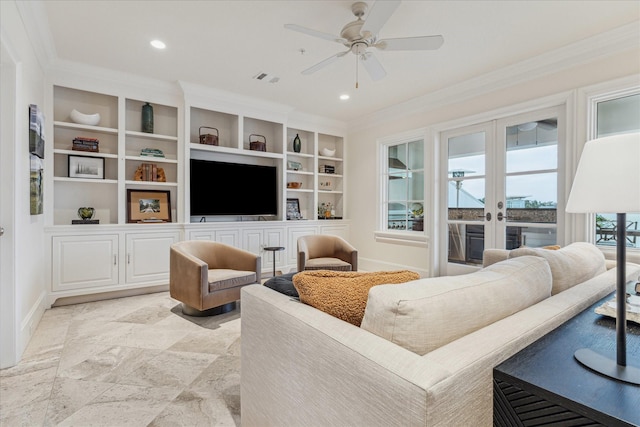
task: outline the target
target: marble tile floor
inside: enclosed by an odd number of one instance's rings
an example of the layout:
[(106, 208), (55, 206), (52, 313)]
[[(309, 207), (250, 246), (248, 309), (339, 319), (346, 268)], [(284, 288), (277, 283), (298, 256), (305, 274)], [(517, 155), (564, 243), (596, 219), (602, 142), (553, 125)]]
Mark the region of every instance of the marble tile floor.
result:
[(240, 426), (240, 301), (235, 311), (218, 316), (199, 318), (182, 315), (179, 301), (171, 299), (167, 291), (152, 294), (52, 308), (46, 311), (30, 342), (22, 360), (18, 365), (0, 371), (0, 426), (99, 426)]

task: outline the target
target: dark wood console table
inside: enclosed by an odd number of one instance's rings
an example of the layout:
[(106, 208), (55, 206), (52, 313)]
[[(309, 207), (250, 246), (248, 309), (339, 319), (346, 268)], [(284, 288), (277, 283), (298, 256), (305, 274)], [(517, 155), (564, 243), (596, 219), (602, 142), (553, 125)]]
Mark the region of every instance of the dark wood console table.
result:
[[(593, 305), (566, 323), (494, 368), (494, 426), (508, 427), (533, 425), (576, 426), (640, 426), (640, 387), (607, 378), (586, 368), (573, 357), (574, 352), (581, 348), (590, 348), (615, 360), (616, 348), (615, 319), (596, 314), (593, 309), (614, 297), (614, 293)], [(627, 364), (640, 367), (640, 325), (627, 321)]]

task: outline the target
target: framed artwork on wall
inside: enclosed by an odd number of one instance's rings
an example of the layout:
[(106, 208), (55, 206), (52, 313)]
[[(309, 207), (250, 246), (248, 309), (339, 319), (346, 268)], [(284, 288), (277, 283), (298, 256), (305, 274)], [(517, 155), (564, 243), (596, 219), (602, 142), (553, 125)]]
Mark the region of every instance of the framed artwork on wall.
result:
[(34, 155), (42, 159), (44, 158), (44, 146), (45, 142), (44, 131), (44, 116), (38, 106), (34, 104), (30, 104), (29, 109), (29, 152)]
[(156, 190), (139, 190), (127, 189), (127, 223), (146, 223), (171, 222), (171, 214), (170, 191)]

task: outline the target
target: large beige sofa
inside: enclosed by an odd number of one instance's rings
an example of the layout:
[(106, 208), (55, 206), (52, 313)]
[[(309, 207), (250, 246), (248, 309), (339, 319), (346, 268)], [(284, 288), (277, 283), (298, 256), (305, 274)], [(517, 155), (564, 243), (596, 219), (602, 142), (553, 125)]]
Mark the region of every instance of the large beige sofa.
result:
[[(495, 263), (475, 273), (463, 276), (427, 278), (401, 284), (376, 286), (370, 289), (362, 325), (358, 327), (261, 285), (250, 285), (242, 289), (241, 376), (241, 416), (243, 427), (256, 426), (491, 426), (493, 422), (492, 368), (613, 291), (616, 279), (615, 268), (606, 269), (604, 257), (595, 247), (581, 242), (553, 252), (552, 259), (504, 251), (492, 251), (484, 258)], [(640, 265), (627, 264), (628, 280), (639, 278)], [(585, 275), (596, 275), (583, 281), (580, 277)], [(580, 282), (571, 285), (571, 277)]]

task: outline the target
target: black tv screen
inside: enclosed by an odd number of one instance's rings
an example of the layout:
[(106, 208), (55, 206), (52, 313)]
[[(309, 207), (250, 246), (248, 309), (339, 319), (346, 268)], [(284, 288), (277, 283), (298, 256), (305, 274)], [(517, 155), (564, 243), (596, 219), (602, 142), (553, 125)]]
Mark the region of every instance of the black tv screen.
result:
[(190, 164), (190, 212), (192, 216), (235, 215), (277, 215), (278, 210), (277, 167), (191, 159)]

